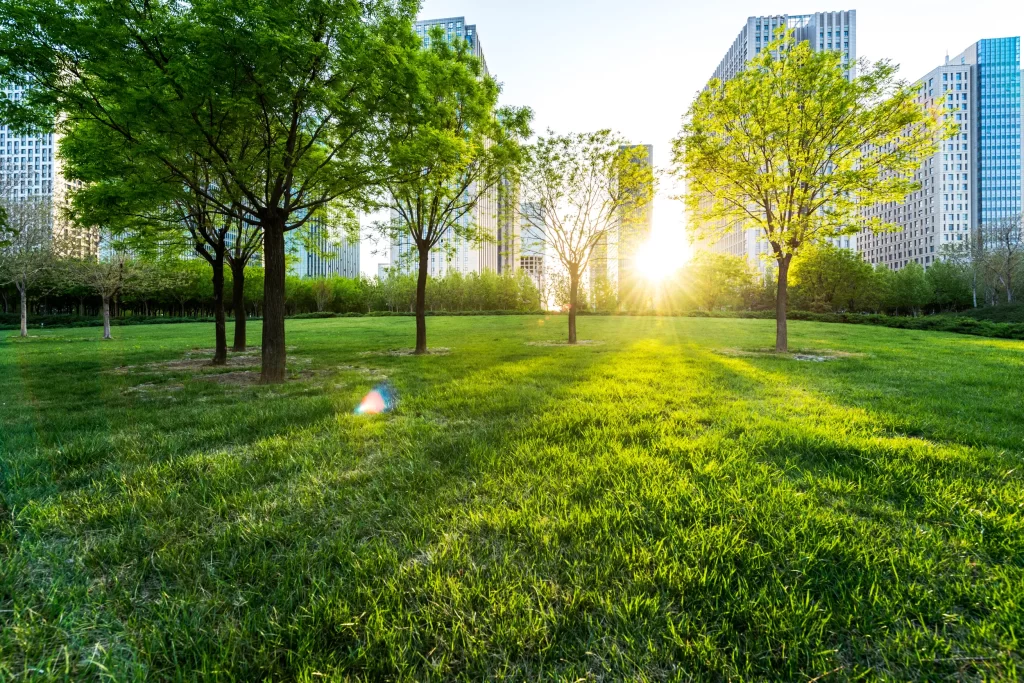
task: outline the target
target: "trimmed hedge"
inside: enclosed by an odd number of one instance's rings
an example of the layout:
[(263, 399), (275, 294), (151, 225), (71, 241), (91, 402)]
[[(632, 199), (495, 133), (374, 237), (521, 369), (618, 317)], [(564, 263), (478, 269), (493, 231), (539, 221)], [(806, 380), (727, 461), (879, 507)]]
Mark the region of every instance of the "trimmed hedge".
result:
[[(871, 325), (901, 329), (946, 332), (985, 337), (1024, 340), (1024, 323), (1002, 323), (962, 316), (936, 315), (913, 318), (872, 314), (819, 313), (791, 311), (788, 319), (814, 322)], [(29, 320), (29, 328), (50, 327), (94, 327), (103, 325), (101, 318), (72, 316), (37, 316)], [(213, 322), (213, 318), (150, 317), (132, 316), (111, 319), (112, 326), (150, 324), (205, 323)], [(678, 317), (711, 318), (774, 319), (774, 311), (690, 311)], [(311, 319), (377, 317), (413, 317), (413, 312), (374, 311), (367, 313), (309, 313), (292, 316), (288, 319)], [(556, 313), (540, 311), (527, 312), (509, 311), (460, 311), (456, 312), (428, 312), (428, 316), (455, 316), (560, 315)], [(18, 315), (0, 314), (0, 330), (19, 330)], [(580, 312), (580, 316), (600, 316), (657, 315), (653, 313), (636, 314), (618, 313)]]

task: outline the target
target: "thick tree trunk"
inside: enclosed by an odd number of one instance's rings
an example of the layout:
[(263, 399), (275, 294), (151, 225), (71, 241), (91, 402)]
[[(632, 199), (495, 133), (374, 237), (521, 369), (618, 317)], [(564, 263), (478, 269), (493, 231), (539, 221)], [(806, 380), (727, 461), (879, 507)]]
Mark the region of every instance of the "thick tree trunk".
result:
[(570, 269), (570, 289), (569, 296), (570, 302), (569, 309), (568, 332), (568, 344), (577, 344), (577, 315), (579, 284), (579, 276), (578, 269), (574, 267)]
[(262, 362), (261, 383), (268, 384), (284, 383), (286, 374), (285, 321), (285, 292), (286, 262), (284, 222), (283, 218), (275, 216), (263, 223), (265, 268), (262, 339)]
[(18, 289), (20, 297), (20, 337), (28, 337), (27, 326), (27, 287), (23, 287), (19, 286)]
[(415, 309), (416, 325), (416, 341), (415, 354), (425, 354), (427, 350), (427, 342), (425, 312), (426, 304), (425, 300), (428, 268), (429, 247), (419, 246), (419, 268), (417, 278)]
[(103, 339), (107, 340), (111, 339), (110, 316), (110, 298), (107, 296), (103, 296), (102, 301), (103, 325)]
[(227, 359), (226, 320), (224, 301), (224, 255), (220, 252), (211, 264), (213, 272), (212, 282), (213, 286), (215, 327), (215, 350), (213, 359), (211, 364), (215, 366), (226, 365)]
[(244, 299), (245, 271), (244, 265), (232, 264), (233, 294), (232, 305), (234, 316), (234, 340), (232, 350), (236, 352), (245, 352), (247, 343), (247, 334), (246, 327), (247, 319)]
[(786, 256), (777, 259), (779, 269), (777, 287), (776, 316), (776, 352), (784, 353), (788, 352), (787, 306), (788, 302), (788, 272), (791, 256)]

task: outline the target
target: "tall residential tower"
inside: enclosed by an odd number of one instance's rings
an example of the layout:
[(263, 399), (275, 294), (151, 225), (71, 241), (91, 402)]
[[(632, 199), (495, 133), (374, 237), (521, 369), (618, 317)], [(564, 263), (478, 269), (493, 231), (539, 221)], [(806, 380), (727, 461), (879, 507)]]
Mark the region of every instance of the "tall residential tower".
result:
[[(471, 243), (448, 230), (437, 247), (431, 251), (429, 261), (429, 273), (431, 277), (442, 277), (449, 272), (456, 271), (464, 274), (486, 270), (499, 271), (502, 264), (499, 257), (499, 245), (503, 240), (498, 239), (500, 207), (498, 190), (494, 189), (481, 196), (473, 212), (459, 220), (466, 226), (472, 225), (489, 238), (478, 245)], [(446, 41), (465, 40), (482, 63), (484, 74), (488, 73), (487, 66), (479, 36), (475, 25), (466, 24), (464, 17), (441, 18), (415, 22), (415, 31), (422, 38), (425, 47), (430, 45), (430, 30), (437, 26), (443, 30)], [(389, 252), (389, 272), (414, 272), (417, 267), (417, 259), (413, 242), (408, 234), (403, 234), (391, 243)], [(468, 192), (477, 192), (474, 187)]]
[(877, 234), (862, 230), (856, 241), (865, 261), (898, 270), (915, 261), (926, 268), (941, 258), (944, 245), (966, 242), (975, 231), (1003, 218), (1021, 215), (1021, 107), (1020, 37), (983, 39), (918, 80), (919, 103), (939, 110), (959, 127), (953, 138), (941, 142), (939, 151), (925, 162), (915, 177), (922, 187), (900, 204), (892, 203), (865, 208), (865, 216), (878, 216), (899, 226), (900, 231)]

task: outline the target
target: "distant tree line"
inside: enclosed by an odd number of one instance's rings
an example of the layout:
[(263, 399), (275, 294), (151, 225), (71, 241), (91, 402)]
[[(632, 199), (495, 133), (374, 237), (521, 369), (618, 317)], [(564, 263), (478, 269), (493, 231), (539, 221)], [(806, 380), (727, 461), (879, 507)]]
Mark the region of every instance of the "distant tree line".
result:
[[(53, 258), (49, 265), (39, 268), (40, 273), (27, 293), (27, 325), (37, 316), (99, 317), (103, 314), (104, 278), (114, 275), (118, 281), (107, 286), (109, 313), (111, 318), (140, 317), (205, 318), (214, 316), (216, 307), (209, 263), (198, 260), (172, 260), (152, 262), (128, 259), (118, 262)], [(377, 311), (415, 312), (417, 282), (414, 275), (393, 274), (383, 279), (331, 277), (323, 278), (285, 277), (286, 314), (295, 315), (321, 312), (340, 313), (365, 313)], [(541, 311), (541, 293), (525, 272), (507, 276), (487, 271), (465, 275), (457, 272), (427, 281), (426, 310), (430, 312), (513, 311)], [(263, 268), (250, 266), (245, 270), (243, 303), (247, 317), (263, 317)], [(20, 309), (20, 291), (13, 285), (0, 286), (0, 312), (14, 318)], [(226, 288), (229, 292), (233, 287), (233, 274), (226, 272)], [(228, 314), (235, 317), (234, 302), (228, 302)]]

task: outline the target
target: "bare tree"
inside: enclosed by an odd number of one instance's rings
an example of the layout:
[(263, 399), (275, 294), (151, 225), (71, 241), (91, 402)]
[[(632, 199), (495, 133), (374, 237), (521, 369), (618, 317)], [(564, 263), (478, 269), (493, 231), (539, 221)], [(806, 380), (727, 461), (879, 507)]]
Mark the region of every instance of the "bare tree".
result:
[(549, 131), (548, 137), (540, 139), (531, 147), (521, 186), (522, 198), (520, 210), (528, 224), (537, 228), (533, 237), (558, 258), (569, 279), (569, 319), (568, 342), (573, 345), (577, 342), (576, 317), (581, 280), (598, 245), (608, 239), (629, 217), (641, 215), (643, 208), (653, 200), (654, 176), (644, 147), (626, 146), (625, 142), (608, 129), (595, 132), (557, 136)]
[(982, 227), (980, 236), (987, 254), (984, 260), (985, 269), (990, 275), (1005, 291), (1007, 303), (1013, 302), (1015, 277), (1024, 266), (1024, 232), (1021, 214), (1000, 219), (989, 225)]
[(49, 197), (39, 194), (32, 194), (32, 185), (24, 175), (0, 169), (0, 214), (3, 218), (3, 232), (0, 236), (0, 285), (12, 284), (19, 294), (20, 306), (20, 334), (27, 337), (28, 296), (46, 277), (53, 267), (55, 260), (55, 248), (52, 226), (52, 204)]

